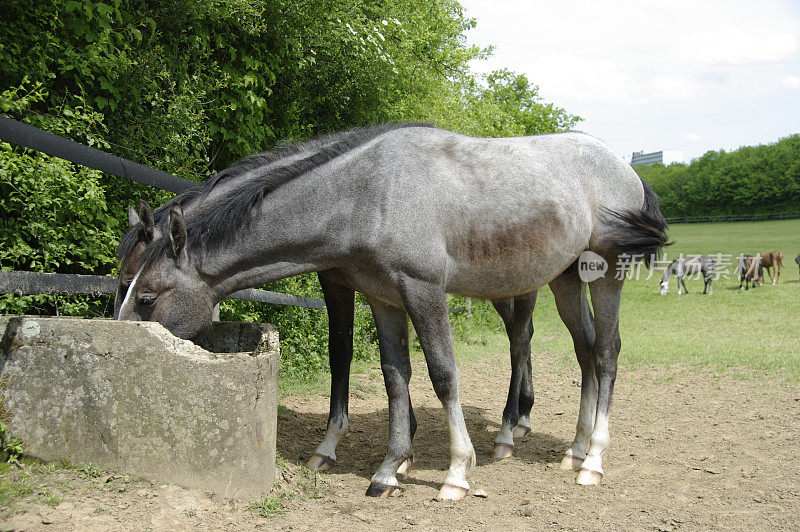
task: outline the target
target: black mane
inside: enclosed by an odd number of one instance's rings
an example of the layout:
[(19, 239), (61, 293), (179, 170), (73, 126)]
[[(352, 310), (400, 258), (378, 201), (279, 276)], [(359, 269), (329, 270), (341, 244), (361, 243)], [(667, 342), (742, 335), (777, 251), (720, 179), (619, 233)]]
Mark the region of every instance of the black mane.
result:
[[(218, 185), (228, 179), (246, 174), (254, 174), (239, 186), (219, 198), (197, 215), (187, 220), (188, 246), (191, 251), (202, 245), (217, 248), (229, 240), (231, 235), (249, 226), (253, 209), (266, 195), (282, 185), (392, 130), (411, 127), (431, 127), (424, 124), (389, 124), (356, 129), (325, 135), (311, 140), (285, 145), (275, 150), (249, 156), (234, 165), (211, 176), (204, 182), (177, 196), (154, 212), (155, 226), (161, 228), (164, 237), (148, 246), (143, 257), (143, 265), (164, 254), (169, 243), (165, 233), (169, 210), (173, 204), (185, 204), (206, 196)], [(125, 260), (139, 239), (139, 227), (132, 227), (121, 240), (118, 250), (118, 259)], [(274, 162), (307, 151), (309, 155), (284, 166), (265, 168)]]

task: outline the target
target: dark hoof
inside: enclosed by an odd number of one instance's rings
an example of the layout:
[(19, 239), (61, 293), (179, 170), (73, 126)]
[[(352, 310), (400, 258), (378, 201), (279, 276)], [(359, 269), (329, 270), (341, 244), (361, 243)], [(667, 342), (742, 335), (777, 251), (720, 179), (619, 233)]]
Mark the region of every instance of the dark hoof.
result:
[(385, 498), (389, 497), (396, 488), (395, 486), (387, 486), (375, 483), (371, 483), (365, 495), (369, 497)]

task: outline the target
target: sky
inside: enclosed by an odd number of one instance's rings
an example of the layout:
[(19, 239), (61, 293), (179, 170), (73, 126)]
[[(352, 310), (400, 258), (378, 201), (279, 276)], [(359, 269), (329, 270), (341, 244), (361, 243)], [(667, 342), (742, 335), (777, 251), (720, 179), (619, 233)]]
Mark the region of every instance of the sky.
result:
[(467, 33), (468, 43), (496, 47), (492, 58), (471, 63), (474, 71), (483, 73), (502, 68), (526, 75), (543, 99), (585, 119), (574, 128), (600, 138), (629, 160), (633, 151), (680, 151), (678, 158), (687, 163), (710, 150), (734, 150), (740, 147), (775, 142), (783, 137), (800, 132), (800, 0), (460, 0), (468, 17), (477, 19), (477, 27)]

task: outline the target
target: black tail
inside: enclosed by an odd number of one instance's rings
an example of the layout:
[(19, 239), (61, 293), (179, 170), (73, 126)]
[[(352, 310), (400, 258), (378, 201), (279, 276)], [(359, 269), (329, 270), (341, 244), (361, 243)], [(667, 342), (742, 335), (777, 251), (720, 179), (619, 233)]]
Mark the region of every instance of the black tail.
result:
[(666, 231), (668, 226), (659, 206), (660, 201), (656, 193), (640, 178), (644, 191), (644, 203), (641, 210), (624, 212), (609, 210), (605, 211), (605, 220), (610, 230), (602, 239), (602, 245), (605, 251), (620, 255), (625, 254), (635, 258), (643, 258), (649, 268), (653, 260), (660, 257), (662, 248), (670, 244)]

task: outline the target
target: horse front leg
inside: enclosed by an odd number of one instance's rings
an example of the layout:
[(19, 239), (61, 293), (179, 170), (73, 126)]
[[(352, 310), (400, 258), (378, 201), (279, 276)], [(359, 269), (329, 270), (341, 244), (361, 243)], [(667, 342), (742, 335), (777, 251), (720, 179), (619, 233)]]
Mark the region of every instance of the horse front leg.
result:
[(474, 467), (476, 460), (474, 448), (469, 437), (459, 398), (459, 374), (455, 359), (445, 292), (439, 284), (405, 276), (401, 278), (399, 285), (405, 307), (411, 319), (424, 353), (430, 378), (437, 396), (441, 402), (446, 413), (450, 437), (450, 467), (437, 497), (441, 500), (451, 500), (464, 498), (470, 488), (465, 475), (468, 468)]
[(329, 323), (329, 360), (331, 375), (331, 389), (329, 413), (326, 434), (307, 463), (308, 469), (327, 471), (336, 459), (335, 448), (348, 429), (349, 377), (353, 351), (354, 300), (355, 294), (353, 290), (328, 280), (322, 275), (318, 275), (325, 299)]
[(530, 341), (533, 333), (532, 314), (538, 292), (534, 291), (521, 298), (498, 300), (491, 302), (503, 319), (509, 339), (512, 371), (506, 405), (504, 409), (501, 428), (495, 440), (495, 457), (500, 460), (509, 457), (513, 454), (514, 438), (522, 438), (530, 432), (530, 412), (534, 402), (534, 396), (532, 384), (531, 357)]
[(597, 400), (594, 425), (586, 458), (583, 462), (576, 483), (587, 486), (600, 484), (603, 474), (602, 463), (610, 442), (609, 429), (609, 418), (614, 385), (617, 371), (617, 360), (621, 345), (619, 330), (619, 311), (623, 281), (615, 278), (601, 278), (589, 284), (591, 299), (595, 320), (595, 341), (593, 349), (594, 369), (597, 380)]
[(408, 319), (406, 313), (401, 309), (387, 305), (379, 301), (370, 299), (370, 305), (372, 309), (378, 335), (382, 371), (389, 402), (389, 441), (387, 454), (383, 462), (372, 478), (366, 495), (374, 497), (388, 497), (398, 485), (396, 474), (409, 474), (413, 460), (412, 439), (417, 426), (411, 405), (408, 387), (411, 375), (408, 339)]

